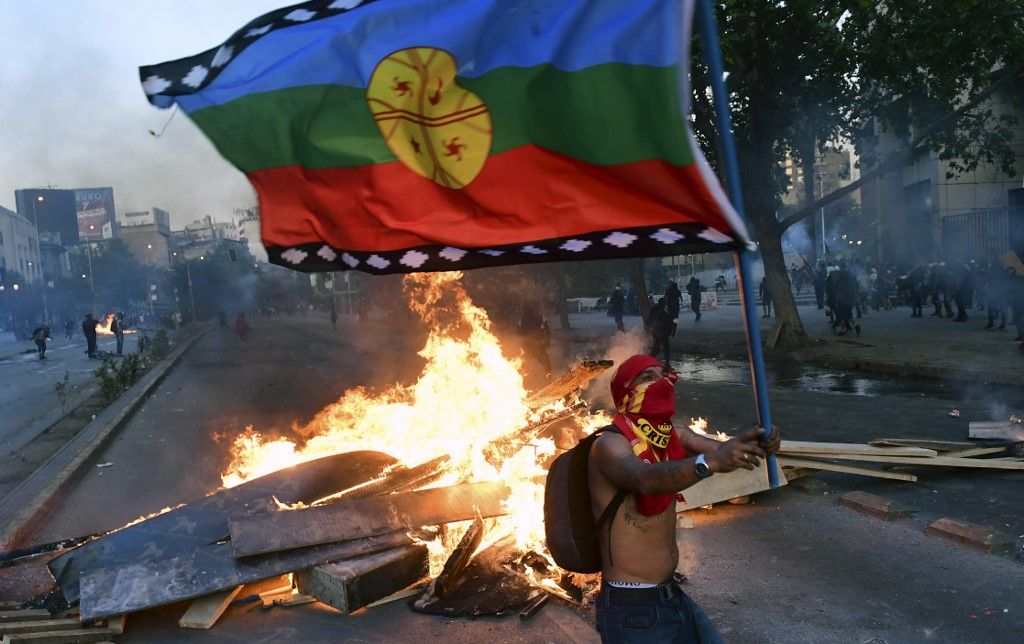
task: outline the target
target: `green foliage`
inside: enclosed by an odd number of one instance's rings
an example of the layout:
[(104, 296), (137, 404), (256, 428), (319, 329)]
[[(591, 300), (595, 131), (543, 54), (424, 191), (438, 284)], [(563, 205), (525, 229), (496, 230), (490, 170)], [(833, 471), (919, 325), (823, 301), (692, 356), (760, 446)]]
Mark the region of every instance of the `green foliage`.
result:
[(161, 329), (154, 337), (147, 352), (146, 357), (150, 364), (154, 364), (160, 361), (170, 353), (171, 348), (169, 336), (166, 330)]
[[(244, 310), (250, 307), (254, 297), (258, 274), (254, 259), (244, 247), (236, 243), (225, 241), (200, 258), (179, 261), (172, 267), (171, 284), (178, 293), (182, 313), (186, 319), (191, 319), (191, 304), (194, 300), (196, 316), (199, 320), (215, 318), (219, 309), (230, 311)], [(231, 261), (230, 250), (236, 252), (236, 261)]]
[(100, 366), (94, 373), (100, 384), (100, 393), (104, 401), (109, 404), (115, 400), (125, 391), (135, 383), (144, 372), (146, 367), (141, 356), (137, 353), (129, 353), (119, 361), (109, 358), (104, 358), (101, 362)]
[(54, 384), (54, 389), (57, 396), (62, 416), (66, 415), (66, 409), (73, 395), (73, 391), (69, 386), (70, 376), (69, 372), (65, 370), (63, 378)]

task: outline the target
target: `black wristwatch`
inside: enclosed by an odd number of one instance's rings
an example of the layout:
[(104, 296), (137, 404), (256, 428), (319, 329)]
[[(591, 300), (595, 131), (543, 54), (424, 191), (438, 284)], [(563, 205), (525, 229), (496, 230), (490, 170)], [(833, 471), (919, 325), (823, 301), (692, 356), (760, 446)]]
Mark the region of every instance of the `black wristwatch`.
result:
[(694, 470), (698, 478), (702, 480), (710, 477), (713, 473), (708, 465), (704, 454), (700, 454), (696, 459), (694, 465)]

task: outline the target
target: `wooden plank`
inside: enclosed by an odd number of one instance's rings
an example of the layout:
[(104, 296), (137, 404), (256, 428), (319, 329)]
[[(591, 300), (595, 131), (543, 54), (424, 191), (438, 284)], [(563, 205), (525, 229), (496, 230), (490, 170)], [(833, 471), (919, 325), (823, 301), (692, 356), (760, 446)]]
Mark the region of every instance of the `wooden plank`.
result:
[(998, 459), (959, 458), (954, 457), (938, 456), (925, 458), (915, 457), (852, 455), (844, 455), (834, 454), (827, 457), (831, 459), (897, 464), (928, 466), (1015, 470), (1024, 471), (1024, 463), (1009, 462)]
[(122, 614), (109, 618), (106, 622), (106, 627), (113, 632), (117, 634), (123, 634), (125, 631), (127, 614)]
[(1002, 453), (1006, 452), (1006, 447), (979, 447), (957, 451), (953, 451), (944, 453), (943, 456), (948, 457), (956, 457), (963, 458)]
[(917, 481), (917, 476), (908, 474), (884, 471), (847, 465), (838, 464), (802, 458), (785, 457), (779, 456), (778, 460), (781, 465), (861, 475), (880, 478), (908, 481)]
[(476, 517), (446, 561), (440, 574), (430, 582), (423, 592), (422, 596), (416, 600), (415, 607), (421, 609), (430, 604), (448, 597), (451, 591), (457, 584), (460, 577), (479, 546), (484, 532), (482, 519)]
[(509, 494), (504, 483), (483, 482), (394, 494), (289, 511), (281, 511), (230, 522), (232, 554), (237, 558), (377, 535), (399, 530), (473, 519), (479, 514), (484, 518), (505, 515), (507, 511), (502, 504)]
[(51, 617), (50, 611), (42, 609), (18, 609), (20, 610), (0, 611), (0, 624), (5, 624), (14, 622), (35, 621), (46, 619)]
[(891, 456), (914, 456), (926, 457), (938, 455), (935, 450), (909, 446), (880, 447), (866, 444), (801, 441), (782, 440), (779, 450), (779, 454), (813, 454), (817, 455), (848, 454), (884, 455)]
[(2, 644), (16, 644), (21, 643), (30, 644), (74, 644), (106, 641), (116, 634), (111, 630), (103, 628), (85, 628), (85, 629), (65, 631), (47, 631), (43, 632), (10, 634), (3, 637)]
[[(228, 536), (228, 521), (233, 518), (278, 510), (275, 499), (287, 504), (308, 503), (374, 478), (396, 462), (394, 458), (379, 452), (360, 451), (332, 455), (283, 469), (232, 488), (222, 490), (181, 507), (103, 536), (56, 557), (47, 564), (65, 599), (72, 604), (79, 601), (79, 582), (86, 570), (113, 569), (138, 562), (151, 561), (155, 552), (164, 560), (194, 558), (205, 559), (210, 545)], [(180, 598), (188, 599), (225, 589), (249, 581), (245, 580)]]
[[(726, 473), (718, 473), (683, 490), (684, 502), (677, 503), (677, 512), (686, 511), (743, 496), (752, 494), (770, 489), (768, 478), (767, 461), (762, 461), (760, 466), (751, 470), (739, 469)], [(781, 469), (780, 461), (777, 470), (780, 486), (786, 484), (787, 480)]]
[(423, 588), (418, 585), (416, 587), (406, 588), (385, 597), (365, 605), (365, 608), (371, 608), (414, 596), (420, 594)]
[(429, 569), (428, 551), (424, 545), (407, 546), (357, 559), (323, 565), (295, 574), (296, 584), (300, 592), (307, 594), (345, 614), (352, 612), (403, 589), (424, 577)]
[(554, 402), (587, 386), (591, 380), (614, 365), (614, 361), (605, 359), (599, 360), (584, 360), (573, 364), (567, 372), (557, 379), (529, 396), (526, 402), (529, 407), (536, 409), (546, 404)]
[(951, 441), (930, 439), (896, 438), (885, 438), (868, 441), (868, 445), (881, 446), (914, 446), (932, 449), (939, 451), (948, 451), (960, 448), (965, 448), (977, 445), (968, 441)]
[(1015, 441), (1024, 441), (1024, 424), (1006, 421), (997, 423), (981, 422), (969, 422), (969, 437), (977, 439), (995, 439)]
[(240, 585), (232, 589), (223, 591), (197, 599), (193, 602), (179, 620), (179, 627), (204, 630), (212, 627), (229, 606), (231, 602), (241, 590), (242, 586)]
[(187, 556), (134, 562), (111, 568), (89, 569), (82, 573), (80, 611), (82, 620), (93, 620), (200, 597), (248, 583), (256, 582), (324, 563), (363, 555), (411, 543), (413, 539), (404, 532), (239, 560), (232, 556), (230, 545), (225, 543), (209, 545)]
[(72, 630), (81, 628), (82, 624), (78, 619), (72, 618), (62, 618), (60, 619), (54, 619), (27, 621), (6, 624), (0, 627), (0, 633), (7, 634), (34, 632), (40, 632), (64, 630)]

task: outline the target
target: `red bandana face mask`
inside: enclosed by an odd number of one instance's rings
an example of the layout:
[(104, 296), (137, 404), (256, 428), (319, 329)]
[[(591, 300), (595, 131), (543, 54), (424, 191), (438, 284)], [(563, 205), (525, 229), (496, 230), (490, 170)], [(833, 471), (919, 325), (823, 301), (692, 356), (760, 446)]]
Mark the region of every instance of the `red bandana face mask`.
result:
[[(625, 385), (613, 385), (613, 392), (619, 391), (621, 403), (613, 423), (626, 438), (637, 457), (648, 463), (655, 463), (686, 458), (686, 453), (672, 425), (672, 416), (675, 411), (675, 391), (674, 384), (678, 378), (677, 374), (670, 372), (658, 380), (638, 385), (631, 390), (626, 390)], [(669, 507), (678, 496), (673, 494), (651, 495), (635, 494), (637, 507), (642, 515), (651, 516), (659, 514)], [(637, 365), (635, 374), (625, 374), (634, 377), (648, 365), (642, 363)]]

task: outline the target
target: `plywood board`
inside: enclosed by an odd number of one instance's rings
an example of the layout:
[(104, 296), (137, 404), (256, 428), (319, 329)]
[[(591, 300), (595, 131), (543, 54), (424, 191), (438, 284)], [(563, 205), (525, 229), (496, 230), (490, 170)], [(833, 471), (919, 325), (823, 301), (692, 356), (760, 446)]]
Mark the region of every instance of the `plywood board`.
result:
[(97, 568), (116, 568), (124, 564), (174, 558), (189, 558), (209, 545), (227, 537), (229, 519), (278, 510), (274, 497), (284, 503), (310, 502), (374, 478), (397, 461), (381, 452), (350, 452), (326, 457), (281, 470), (230, 489), (225, 489), (188, 504), (109, 534), (71, 550), (52, 560), (48, 565), (66, 600), (72, 604), (79, 600), (79, 579), (85, 570)]
[[(687, 488), (682, 492), (685, 502), (676, 503), (677, 512), (689, 510), (770, 489), (768, 478), (767, 461), (763, 460), (759, 467), (752, 470), (739, 469), (726, 473), (717, 473)], [(777, 464), (779, 486), (786, 485), (787, 480), (781, 469), (781, 464)]]
[(996, 459), (962, 458), (940, 456), (925, 458), (890, 456), (844, 455), (834, 454), (827, 457), (831, 459), (922, 466), (957, 467), (1012, 470), (1024, 471), (1024, 463), (1018, 463)]
[(1024, 424), (1007, 422), (969, 422), (969, 437), (976, 439), (992, 439), (1014, 441), (1024, 441)]
[(508, 497), (508, 490), (503, 483), (479, 482), (368, 498), (296, 510), (280, 511), (230, 522), (231, 545), (234, 556), (243, 557), (371, 536), (399, 530), (472, 519), (479, 515), (485, 518), (504, 515), (507, 511), (501, 503)]
[(213, 544), (182, 557), (125, 563), (116, 567), (88, 570), (82, 573), (80, 611), (82, 620), (97, 619), (199, 597), (244, 584), (271, 578), (324, 563), (363, 555), (411, 543), (412, 539), (404, 532), (239, 560), (234, 558), (228, 544)]
[(861, 475), (879, 478), (908, 481), (918, 481), (915, 475), (864, 468), (850, 465), (838, 464), (804, 458), (784, 457), (778, 457), (780, 465)]

